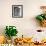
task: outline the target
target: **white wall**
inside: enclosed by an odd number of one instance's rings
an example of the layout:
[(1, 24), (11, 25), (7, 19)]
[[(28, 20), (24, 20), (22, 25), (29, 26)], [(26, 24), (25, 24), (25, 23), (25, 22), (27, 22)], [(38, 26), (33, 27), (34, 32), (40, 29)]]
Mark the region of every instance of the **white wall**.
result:
[[(0, 32), (1, 34), (4, 33), (4, 29), (6, 25), (15, 25), (17, 28), (19, 32), (18, 35), (21, 36), (19, 35), (24, 34), (25, 36), (28, 35), (26, 36), (31, 36), (31, 32), (35, 33), (36, 31), (36, 29), (41, 29), (41, 27), (39, 27), (39, 26), (35, 19), (36, 15), (41, 13), (40, 8), (41, 5), (46, 5), (46, 0), (0, 0)], [(18, 5), (21, 4), (23, 5), (23, 18), (12, 18), (12, 5)], [(43, 29), (44, 29), (44, 28), (43, 27)], [(45, 28), (45, 30), (46, 30), (46, 29)]]

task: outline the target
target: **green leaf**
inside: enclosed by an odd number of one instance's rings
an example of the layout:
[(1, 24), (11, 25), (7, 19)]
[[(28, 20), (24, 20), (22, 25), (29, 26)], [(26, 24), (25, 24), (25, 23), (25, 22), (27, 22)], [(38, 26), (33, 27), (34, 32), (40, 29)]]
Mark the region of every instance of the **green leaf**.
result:
[(39, 15), (35, 18), (40, 21), (44, 20), (44, 18), (40, 15)]
[[(6, 36), (10, 37), (15, 36), (16, 36), (18, 32), (15, 26), (5, 26), (7, 27), (5, 31), (7, 32), (5, 32)], [(14, 27), (14, 28), (13, 29), (13, 27)]]
[(45, 18), (46, 20), (46, 15), (44, 16)]

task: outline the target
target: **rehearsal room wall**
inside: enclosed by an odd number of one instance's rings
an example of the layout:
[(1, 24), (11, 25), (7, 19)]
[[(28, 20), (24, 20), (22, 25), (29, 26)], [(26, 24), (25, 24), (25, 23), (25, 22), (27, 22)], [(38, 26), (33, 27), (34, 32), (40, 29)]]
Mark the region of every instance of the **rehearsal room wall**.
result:
[[(6, 25), (12, 25), (16, 26), (16, 27), (18, 31), (18, 36), (21, 36), (23, 34), (25, 36), (31, 36), (31, 34), (35, 33), (37, 29), (41, 29), (46, 30), (45, 28), (40, 27), (35, 18), (37, 15), (41, 13), (40, 6), (46, 5), (46, 0), (0, 0), (0, 35), (3, 35), (5, 30), (4, 30)], [(23, 5), (23, 18), (12, 18), (12, 5)]]

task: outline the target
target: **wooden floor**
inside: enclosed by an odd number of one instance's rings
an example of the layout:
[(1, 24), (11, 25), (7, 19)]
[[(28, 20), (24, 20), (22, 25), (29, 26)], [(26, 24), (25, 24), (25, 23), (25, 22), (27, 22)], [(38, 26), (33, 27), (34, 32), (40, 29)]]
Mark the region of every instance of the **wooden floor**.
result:
[(46, 46), (46, 44), (42, 45), (37, 45), (29, 44), (31, 45), (27, 44), (22, 44), (24, 45), (14, 45), (17, 46)]

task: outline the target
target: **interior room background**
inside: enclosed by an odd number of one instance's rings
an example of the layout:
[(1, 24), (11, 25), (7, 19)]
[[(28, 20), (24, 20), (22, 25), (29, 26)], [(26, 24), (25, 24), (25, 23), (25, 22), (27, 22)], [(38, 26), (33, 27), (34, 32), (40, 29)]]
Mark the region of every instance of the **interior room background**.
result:
[[(46, 0), (0, 0), (0, 35), (3, 35), (4, 34), (4, 30), (6, 25), (12, 25), (16, 26), (16, 27), (18, 31), (18, 36), (21, 36), (23, 33), (24, 36), (28, 36), (28, 37), (32, 35), (33, 34), (35, 34), (37, 29), (41, 29), (45, 31), (46, 31), (46, 28), (44, 28), (40, 27), (35, 18), (38, 14), (42, 13), (40, 9), (40, 6), (42, 6), (46, 5)], [(23, 18), (12, 18), (12, 5), (23, 5)]]

